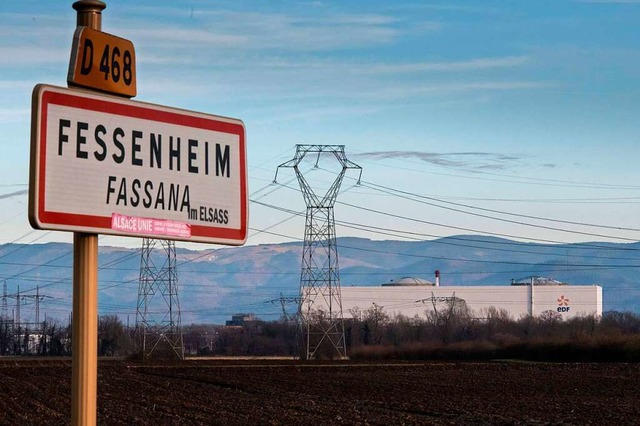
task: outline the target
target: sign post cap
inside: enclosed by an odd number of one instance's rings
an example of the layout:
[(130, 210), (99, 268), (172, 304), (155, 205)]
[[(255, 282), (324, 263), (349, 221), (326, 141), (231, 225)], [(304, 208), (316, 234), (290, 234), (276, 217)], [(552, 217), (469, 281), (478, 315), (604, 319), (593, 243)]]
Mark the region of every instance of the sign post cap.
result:
[(80, 0), (73, 3), (72, 6), (77, 12), (77, 26), (83, 26), (92, 28), (101, 31), (101, 13), (106, 7), (106, 3), (99, 0)]
[(72, 6), (76, 11), (81, 12), (88, 12), (99, 13), (106, 8), (106, 3), (102, 1), (98, 0), (80, 0), (75, 2), (74, 2)]

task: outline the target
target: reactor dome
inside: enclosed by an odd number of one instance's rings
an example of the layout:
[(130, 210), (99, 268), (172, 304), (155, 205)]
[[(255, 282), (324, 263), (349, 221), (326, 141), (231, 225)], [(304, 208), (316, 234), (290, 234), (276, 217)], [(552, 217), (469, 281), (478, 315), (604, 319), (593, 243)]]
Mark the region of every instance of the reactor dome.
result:
[(421, 278), (413, 277), (403, 277), (395, 281), (391, 279), (391, 282), (382, 284), (382, 286), (434, 286), (435, 284), (431, 282)]

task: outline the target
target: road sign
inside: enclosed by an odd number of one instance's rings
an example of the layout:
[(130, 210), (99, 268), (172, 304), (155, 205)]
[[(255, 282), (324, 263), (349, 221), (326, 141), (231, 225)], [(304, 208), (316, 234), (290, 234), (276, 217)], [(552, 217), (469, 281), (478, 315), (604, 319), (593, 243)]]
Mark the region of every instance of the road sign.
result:
[(248, 212), (246, 151), (244, 123), (239, 120), (156, 105), (82, 91), (38, 84), (33, 90), (29, 218), (33, 228), (239, 245), (245, 242), (247, 234)]
[(136, 65), (134, 45), (131, 41), (83, 26), (78, 26), (74, 34), (67, 80), (69, 84), (98, 90), (110, 93), (132, 97), (136, 96)]

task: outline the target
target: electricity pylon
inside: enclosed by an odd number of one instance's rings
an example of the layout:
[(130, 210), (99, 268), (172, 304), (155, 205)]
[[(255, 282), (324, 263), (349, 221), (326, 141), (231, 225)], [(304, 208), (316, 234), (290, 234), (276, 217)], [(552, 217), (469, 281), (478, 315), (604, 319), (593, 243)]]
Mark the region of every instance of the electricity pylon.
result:
[[(335, 229), (334, 206), (344, 175), (348, 169), (356, 169), (360, 171), (358, 183), (363, 169), (346, 158), (343, 145), (296, 145), (296, 152), (294, 158), (278, 166), (275, 179), (280, 168), (294, 168), (306, 205), (306, 221), (302, 260), (298, 314), (299, 330), (301, 334), (303, 355), (307, 360), (323, 356), (346, 358), (346, 349), (340, 285), (338, 258)], [(336, 178), (322, 198), (315, 193), (299, 169), (300, 164), (307, 154), (317, 154), (315, 166), (317, 167), (322, 153), (333, 154), (341, 166)]]
[(155, 351), (158, 357), (168, 357), (184, 359), (184, 349), (180, 315), (180, 308), (178, 294), (175, 242), (172, 241), (144, 238), (142, 244), (136, 324), (141, 346), (143, 359), (151, 358)]

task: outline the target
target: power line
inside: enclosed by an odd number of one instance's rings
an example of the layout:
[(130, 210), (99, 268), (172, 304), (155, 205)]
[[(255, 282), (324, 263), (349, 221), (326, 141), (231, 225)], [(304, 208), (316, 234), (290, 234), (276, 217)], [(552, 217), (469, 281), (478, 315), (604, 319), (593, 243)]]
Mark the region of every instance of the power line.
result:
[[(433, 234), (400, 230), (347, 221), (336, 220), (336, 223), (346, 227), (376, 234), (377, 235), (385, 235), (410, 239), (417, 241), (424, 241), (424, 239), (418, 237), (425, 237), (444, 238)], [(486, 250), (501, 251), (512, 253), (533, 254), (544, 255), (541, 253), (525, 250), (505, 249), (467, 244), (457, 244), (452, 242), (439, 240), (431, 240), (432, 243), (449, 245), (470, 248), (478, 248)], [(628, 258), (601, 256), (594, 256), (574, 255), (562, 253), (548, 253), (547, 255), (562, 257), (573, 257), (618, 260), (631, 260)], [(303, 215), (299, 212), (251, 199), (253, 203), (293, 215)], [(448, 239), (470, 241), (476, 243), (484, 243), (493, 244), (499, 242), (485, 241), (479, 241), (471, 238), (457, 237), (445, 237)], [(567, 247), (549, 246), (543, 246), (546, 248), (551, 247), (555, 249), (567, 250)], [(514, 242), (502, 242), (509, 245), (521, 245)], [(611, 248), (606, 247), (607, 251)], [(530, 247), (530, 244), (525, 245)]]
[[(512, 216), (559, 223), (608, 229), (632, 231), (640, 231), (638, 228), (623, 227), (588, 223), (584, 222), (547, 218), (538, 216), (521, 214), (492, 209), (483, 208), (466, 204), (453, 202), (435, 198), (406, 191), (398, 190), (381, 185), (368, 182), (362, 182), (363, 186), (368, 187), (374, 190), (380, 191), (403, 198), (440, 208), (449, 209), (445, 207), (436, 204), (410, 198), (405, 196), (410, 196), (433, 201), (477, 210)], [(559, 228), (545, 227), (540, 225), (536, 225), (514, 221), (508, 222), (529, 226), (533, 226), (566, 232), (579, 233), (585, 235), (609, 238), (618, 238), (610, 236), (598, 234), (584, 233), (577, 231), (564, 230)], [(451, 210), (497, 220), (505, 220), (488, 216), (475, 214), (456, 209), (450, 209)], [(618, 239), (630, 240), (626, 238), (620, 238)]]
[[(494, 173), (478, 170), (474, 170), (470, 172), (473, 176), (450, 173), (427, 171), (423, 169), (415, 169), (407, 167), (387, 164), (378, 162), (376, 164), (383, 167), (429, 174), (454, 177), (466, 179), (475, 180), (533, 185), (574, 188), (600, 189), (609, 190), (639, 190), (640, 186), (634, 185), (629, 185), (609, 184), (597, 182), (585, 182), (554, 179), (548, 179), (536, 177), (517, 176)], [(380, 153), (374, 152), (370, 153), (366, 152), (361, 152), (355, 156), (365, 157), (369, 154), (370, 159), (374, 155), (379, 155)], [(423, 166), (425, 163), (412, 162), (403, 158), (403, 161)], [(495, 176), (501, 179), (482, 177), (477, 175)]]
[[(568, 244), (563, 241), (521, 236), (484, 230), (462, 227), (418, 219), (370, 208), (356, 205), (349, 203), (337, 201), (337, 203), (358, 209), (382, 215), (430, 225), (462, 231), (488, 235), (546, 243), (559, 244)], [(527, 226), (544, 229), (554, 229), (569, 233), (603, 237), (613, 239), (619, 239), (632, 242), (638, 242), (638, 240), (620, 237), (616, 237), (605, 235), (594, 234), (548, 227), (542, 225), (526, 224)], [(468, 212), (460, 211), (475, 216), (481, 216), (500, 221), (518, 223), (505, 219), (491, 217)], [(293, 191), (298, 191), (295, 187), (284, 186)], [(609, 247), (599, 246), (591, 244), (592, 247), (608, 248)], [(617, 250), (625, 250), (625, 248), (611, 248)], [(450, 210), (455, 210), (451, 208), (438, 206)], [(626, 249), (636, 251), (636, 248)], [(512, 242), (514, 245), (516, 242)]]
[[(474, 259), (470, 259), (454, 258), (403, 253), (393, 253), (388, 251), (384, 251), (359, 247), (355, 247), (343, 244), (339, 247), (361, 251), (378, 253), (388, 255), (394, 255), (428, 259), (453, 261), (458, 262), (468, 262), (488, 264), (504, 264), (530, 266), (544, 266), (545, 264), (528, 263), (524, 262), (500, 261), (493, 261)], [(623, 268), (640, 268), (640, 265), (621, 265), (617, 264), (613, 265), (572, 264), (563, 265), (557, 263), (556, 267), (561, 268), (566, 266), (575, 268), (578, 267), (582, 270), (582, 268), (596, 268), (600, 269)], [(290, 239), (296, 239), (296, 238), (288, 235), (267, 231), (264, 232), (275, 236), (284, 237)]]

